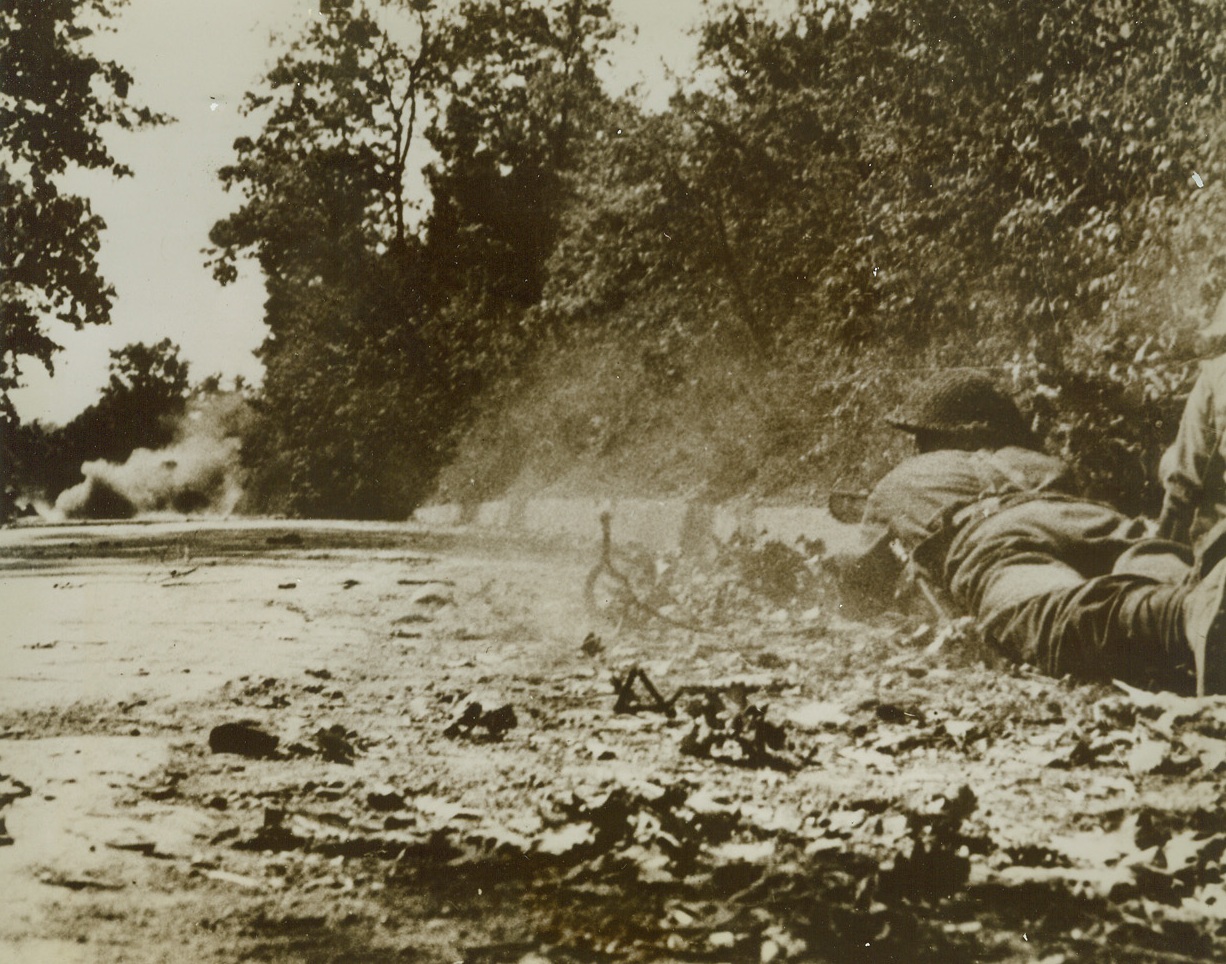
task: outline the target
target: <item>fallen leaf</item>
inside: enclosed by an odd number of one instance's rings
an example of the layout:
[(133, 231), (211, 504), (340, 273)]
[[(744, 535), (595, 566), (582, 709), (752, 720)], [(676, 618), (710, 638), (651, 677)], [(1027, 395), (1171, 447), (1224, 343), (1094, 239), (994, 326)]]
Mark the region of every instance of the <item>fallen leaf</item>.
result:
[(897, 766), (892, 758), (876, 750), (851, 747), (838, 750), (839, 756), (870, 769), (874, 769), (884, 773), (892, 773), (897, 771)]
[(403, 809), (405, 805), (405, 798), (392, 787), (385, 787), (367, 793), (367, 804), (370, 809), (381, 812), (388, 812)]
[(776, 854), (776, 844), (770, 840), (750, 843), (727, 843), (711, 848), (712, 855), (717, 861), (731, 863), (761, 864), (769, 860)]
[(974, 721), (952, 720), (947, 720), (941, 724), (946, 734), (959, 742), (964, 742), (972, 732), (976, 730), (977, 725)]
[(208, 879), (226, 883), (230, 883), (248, 889), (258, 889), (264, 886), (263, 882), (250, 877), (222, 870), (206, 869), (199, 872)]
[(1186, 733), (1181, 738), (1182, 742), (1188, 749), (1199, 757), (1201, 765), (1206, 772), (1215, 773), (1226, 764), (1226, 740), (1204, 736), (1198, 733)]
[(1136, 844), (1138, 818), (1136, 814), (1130, 814), (1116, 831), (1099, 829), (1052, 837), (1049, 844), (1050, 849), (1066, 857), (1074, 864), (1133, 866), (1151, 861), (1157, 851), (1156, 847), (1139, 850)]
[(275, 756), (279, 738), (266, 732), (253, 723), (247, 721), (219, 724), (211, 730), (208, 741), (211, 751), (216, 754), (234, 754), (251, 758), (269, 758)]
[(1220, 835), (1208, 838), (1199, 838), (1195, 831), (1187, 830), (1175, 834), (1162, 846), (1161, 851), (1165, 870), (1169, 873), (1175, 874), (1196, 864), (1201, 852), (1211, 840), (1218, 839)]
[(850, 722), (850, 716), (838, 705), (831, 702), (815, 701), (806, 704), (792, 711), (787, 717), (789, 721), (799, 728), (810, 730), (841, 727)]
[(1210, 884), (1200, 888), (1190, 897), (1184, 899), (1181, 904), (1182, 909), (1194, 915), (1194, 919), (1218, 921), (1226, 921), (1226, 885), (1220, 884)]
[(997, 874), (996, 881), (1008, 885), (1023, 885), (1060, 883), (1070, 887), (1075, 895), (1109, 897), (1117, 888), (1129, 886), (1133, 880), (1132, 869), (1124, 867), (1066, 868), (1011, 866), (1003, 869)]
[(591, 824), (575, 822), (553, 830), (547, 830), (536, 839), (534, 848), (537, 852), (552, 856), (563, 856), (579, 847), (590, 845), (595, 842), (595, 831)]
[(1135, 745), (1129, 753), (1127, 759), (1127, 764), (1130, 771), (1135, 774), (1145, 774), (1154, 772), (1166, 761), (1169, 751), (1169, 744), (1154, 740), (1142, 740)]
[(454, 597), (450, 590), (440, 585), (426, 585), (415, 591), (410, 600), (410, 604), (427, 608), (440, 608), (454, 604)]
[(615, 751), (610, 747), (596, 740), (590, 740), (585, 743), (585, 748), (593, 760), (602, 761), (615, 759), (617, 755)]

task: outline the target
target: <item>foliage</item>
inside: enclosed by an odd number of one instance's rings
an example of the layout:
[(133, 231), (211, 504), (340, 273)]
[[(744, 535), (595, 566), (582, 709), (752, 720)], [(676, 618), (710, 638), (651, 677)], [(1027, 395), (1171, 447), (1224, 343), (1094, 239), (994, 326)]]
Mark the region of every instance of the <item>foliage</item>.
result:
[(237, 162), (219, 172), (226, 187), (242, 191), (243, 205), (212, 228), (214, 272), (223, 283), (236, 277), (238, 257), (253, 254), (264, 271), (269, 293), (265, 318), (270, 334), (259, 352), (267, 371), (256, 424), (245, 452), (255, 490), (272, 506), (296, 513), (358, 516), (403, 514), (418, 495), (413, 468), (400, 473), (399, 467), (429, 460), (413, 420), (429, 420), (445, 390), (431, 375), (431, 352), (420, 334), (424, 292), (419, 241), (411, 228), (410, 159), (421, 124), (418, 113), (431, 106), (444, 63), (437, 19), (427, 3), (405, 10), (390, 4), (331, 4), (330, 17), (312, 21), (267, 75), (268, 93), (247, 95), (244, 111), (264, 118), (261, 134), (236, 141)]
[(426, 170), (433, 203), (424, 227), (432, 288), (441, 303), (431, 327), (432, 339), (442, 344), (455, 383), (467, 396), (477, 392), (489, 377), (504, 373), (538, 345), (540, 330), (532, 324), (547, 278), (547, 262), (557, 242), (560, 220), (570, 201), (567, 176), (585, 169), (584, 146), (607, 101), (595, 72), (614, 33), (608, 0), (511, 1), (466, 0), (447, 26), (452, 72), (443, 92), (447, 103), (428, 134), (439, 159)]
[[(238, 256), (254, 254), (268, 278), (266, 382), (246, 456), (268, 505), (303, 514), (402, 515), (423, 495), (465, 429), (482, 450), (444, 484), (492, 496), (523, 471), (547, 481), (572, 464), (612, 459), (668, 429), (660, 405), (708, 434), (677, 445), (659, 479), (699, 472), (712, 499), (745, 491), (866, 486), (904, 443), (880, 426), (880, 416), (935, 368), (957, 364), (1009, 375), (1051, 446), (1071, 460), (1091, 493), (1140, 512), (1154, 506), (1153, 464), (1169, 437), (1194, 350), (1186, 331), (1226, 283), (1226, 260), (1215, 241), (1226, 218), (1220, 168), (1226, 11), (1220, 4), (891, 0), (870, 4), (801, 0), (777, 17), (744, 0), (711, 6), (699, 34), (700, 74), (658, 115), (605, 95), (597, 72), (614, 32), (605, 0), (471, 0), (450, 6), (337, 3), (290, 48), (246, 106), (264, 129), (236, 143), (237, 160), (220, 175), (244, 200), (213, 229), (215, 271), (232, 279)], [(534, 359), (611, 351), (604, 364), (575, 365), (557, 395), (532, 400)], [(420, 212), (410, 204), (421, 131), (434, 151)], [(528, 407), (512, 427), (498, 421), (513, 398)]]
[(291, 334), (301, 350), (282, 351), (268, 364), (263, 393), (255, 400), (256, 424), (244, 443), (243, 459), (251, 478), (250, 498), (256, 507), (298, 515), (366, 518), (404, 515), (422, 495), (436, 465), (435, 432), (441, 401), (430, 348), (398, 312), (411, 300), (405, 266), (375, 262), (343, 287), (309, 289), (285, 304), (298, 318)]
[(14, 491), (8, 469), (14, 462), (19, 423), (8, 393), (20, 384), (22, 359), (33, 359), (52, 371), (52, 358), (60, 347), (45, 324), (50, 317), (79, 329), (87, 324), (107, 324), (114, 291), (99, 274), (96, 257), (103, 220), (93, 213), (87, 198), (62, 193), (56, 179), (71, 167), (109, 171), (118, 178), (132, 172), (113, 157), (101, 134), (104, 124), (129, 129), (167, 122), (165, 117), (125, 102), (133, 78), (121, 65), (92, 56), (86, 40), (109, 19), (124, 0), (4, 0), (0, 5), (0, 80), (5, 94), (0, 104), (0, 328), (0, 518), (5, 516)]
[(935, 368), (959, 364), (1011, 375), (1050, 445), (1073, 463), (1088, 492), (1137, 512), (1155, 509), (1154, 466), (1171, 435), (1196, 350), (1187, 335), (1226, 285), (1226, 260), (1217, 241), (1226, 218), (1221, 187), (1223, 30), (1226, 7), (1153, 0), (1138, 5), (890, 0), (869, 5), (800, 2), (776, 19), (743, 1), (715, 7), (700, 35), (703, 77), (659, 116), (645, 116), (627, 104), (597, 136), (550, 265), (544, 300), (554, 320), (581, 341), (594, 322), (620, 332), (648, 358), (668, 359), (669, 384), (656, 392), (660, 401), (701, 394), (707, 368), (686, 345), (724, 354), (728, 369), (744, 369), (744, 386), (725, 398), (713, 443), (723, 454), (712, 481), (725, 495), (784, 482), (810, 487), (870, 484), (883, 461), (867, 455), (891, 445), (879, 418)]
[[(368, 517), (406, 514), (424, 495), (466, 405), (490, 373), (501, 371), (523, 350), (524, 313), (538, 298), (540, 266), (549, 249), (558, 205), (557, 172), (587, 102), (598, 89), (592, 70), (608, 4), (584, 0), (542, 6), (525, 3), (495, 4), (481, 0), (445, 15), (428, 3), (332, 4), (329, 19), (312, 22), (266, 77), (268, 92), (248, 94), (245, 111), (264, 120), (260, 135), (236, 141), (237, 162), (219, 172), (226, 187), (242, 190), (242, 206), (212, 228), (214, 272), (223, 283), (235, 278), (239, 256), (254, 255), (267, 276), (269, 337), (260, 350), (267, 376), (245, 455), (257, 494), (265, 506), (300, 514)], [(439, 157), (429, 173), (435, 200), (425, 223), (418, 226), (410, 198), (422, 116), (433, 115), (428, 134)]]
[[(247, 93), (242, 110), (247, 116), (264, 116), (261, 135), (235, 141), (237, 161), (218, 172), (227, 190), (241, 190), (243, 206), (212, 229), (214, 271), (223, 284), (235, 278), (237, 257), (253, 253), (272, 282), (335, 283), (364, 252), (406, 248), (409, 243), (408, 159), (419, 127), (418, 115), (432, 94), (441, 66), (437, 24), (428, 5), (418, 4), (407, 18), (392, 19), (393, 4), (332, 4), (328, 18), (311, 19), (303, 36), (292, 43), (265, 78), (268, 93)], [(409, 41), (399, 40), (392, 31), (409, 33)], [(280, 317), (270, 312), (275, 334)]]
[(585, 185), (560, 251), (556, 288), (569, 293), (568, 313), (577, 320), (636, 290), (676, 286), (701, 303), (721, 291), (724, 307), (698, 324), (738, 329), (759, 352), (814, 337), (856, 345), (888, 338), (915, 348), (937, 338), (986, 332), (1024, 346), (1031, 337), (1066, 339), (1080, 326), (1099, 322), (1138, 273), (1153, 275), (1176, 264), (1165, 228), (1190, 198), (1193, 172), (1215, 182), (1220, 173), (1205, 141), (1220, 119), (1226, 14), (1221, 5), (1148, 0), (1143, 5), (890, 0), (869, 5), (802, 2), (777, 22), (744, 3), (724, 3), (702, 29), (701, 54), (707, 85), (680, 98), (665, 118), (629, 118), (609, 140), (603, 163)]

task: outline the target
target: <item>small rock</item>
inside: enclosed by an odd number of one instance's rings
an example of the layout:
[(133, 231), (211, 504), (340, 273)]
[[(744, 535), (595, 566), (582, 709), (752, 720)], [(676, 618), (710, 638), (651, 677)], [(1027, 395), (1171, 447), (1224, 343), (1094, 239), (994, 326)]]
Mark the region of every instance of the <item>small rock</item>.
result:
[(604, 761), (616, 759), (617, 755), (615, 751), (610, 747), (596, 740), (589, 740), (584, 746), (593, 759), (599, 761)]
[(499, 740), (511, 729), (517, 726), (517, 717), (511, 704), (501, 704), (487, 711), (479, 701), (468, 700), (461, 707), (447, 728), (443, 731), (445, 736), (453, 738), (460, 736), (471, 736), (477, 727), (485, 729), (490, 739)]
[(405, 798), (393, 789), (389, 789), (382, 791), (372, 791), (367, 796), (367, 804), (370, 809), (380, 812), (394, 811), (403, 809), (405, 805)]
[(263, 825), (253, 837), (235, 843), (233, 849), (264, 852), (282, 852), (300, 849), (306, 846), (309, 841), (295, 834), (284, 825), (287, 814), (284, 810), (276, 808), (265, 808)]
[(320, 749), (322, 757), (327, 761), (348, 765), (352, 765), (357, 753), (356, 749), (348, 737), (352, 735), (337, 723), (327, 729), (321, 728), (315, 735), (314, 739)]
[(209, 736), (209, 745), (212, 753), (228, 753), (253, 758), (271, 758), (275, 757), (279, 739), (249, 722), (224, 723), (213, 728)]
[(441, 608), (453, 604), (454, 600), (452, 593), (443, 585), (426, 585), (417, 590), (413, 595), (410, 600), (413, 605), (429, 608)]
[[(30, 795), (32, 791), (30, 787), (23, 782), (13, 777), (0, 773), (0, 808), (5, 807), (13, 801)], [(23, 731), (14, 731), (18, 733)]]
[(445, 736), (452, 737), (471, 731), (482, 717), (483, 708), (480, 702), (471, 701), (466, 703), (454, 717), (448, 727), (443, 731)]
[(492, 737), (496, 739), (501, 738), (505, 732), (517, 726), (517, 719), (512, 706), (508, 704), (504, 704), (483, 714), (478, 724), (487, 729)]

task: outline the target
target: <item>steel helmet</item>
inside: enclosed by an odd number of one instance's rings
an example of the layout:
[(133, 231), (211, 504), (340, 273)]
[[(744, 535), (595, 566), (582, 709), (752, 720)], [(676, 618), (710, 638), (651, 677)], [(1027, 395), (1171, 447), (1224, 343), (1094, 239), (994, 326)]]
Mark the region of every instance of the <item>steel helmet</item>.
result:
[(1001, 441), (1019, 442), (1028, 439), (1030, 433), (1025, 420), (1013, 400), (999, 388), (991, 378), (978, 372), (961, 369), (941, 371), (915, 391), (910, 399), (886, 418), (889, 424), (911, 433), (926, 432), (960, 435), (974, 435)]

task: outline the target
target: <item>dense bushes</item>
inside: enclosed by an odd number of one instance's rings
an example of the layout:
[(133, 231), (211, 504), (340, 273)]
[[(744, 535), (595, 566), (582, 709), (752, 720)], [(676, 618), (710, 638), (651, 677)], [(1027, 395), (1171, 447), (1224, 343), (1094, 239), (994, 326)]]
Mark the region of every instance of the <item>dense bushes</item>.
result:
[(237, 258), (254, 256), (267, 279), (265, 380), (243, 448), (253, 507), (305, 515), (403, 516), (438, 484), (447, 498), (492, 498), (513, 485), (556, 486), (569, 476), (590, 485), (728, 497), (744, 492), (811, 495), (869, 484), (904, 448), (880, 417), (939, 367), (989, 369), (1014, 388), (1051, 447), (1070, 458), (1091, 493), (1138, 512), (1155, 509), (1154, 463), (1170, 435), (1197, 347), (1188, 333), (1226, 285), (1222, 140), (1226, 58), (1226, 4), (1169, 0), (878, 0), (872, 4), (802, 0), (774, 18), (744, 0), (707, 8), (697, 76), (658, 114), (608, 96), (598, 77), (613, 27), (606, 0), (467, 0), (457, 5), (335, 2), (283, 54), (246, 105), (256, 129), (219, 175), (237, 197), (235, 211), (212, 228), (213, 266), (221, 282), (235, 278)]
[(700, 341), (744, 373), (750, 392), (731, 393), (723, 406), (742, 430), (727, 440), (722, 477), (763, 488), (753, 477), (781, 449), (808, 466), (804, 472), (777, 466), (768, 489), (782, 479), (808, 488), (870, 480), (890, 439), (876, 427), (889, 406), (940, 366), (988, 369), (1015, 386), (1052, 448), (1070, 458), (1090, 493), (1138, 511), (1155, 508), (1154, 466), (1171, 434), (1196, 348), (1188, 334), (1226, 284), (1220, 235), (1223, 219), (1222, 107), (1226, 6), (1150, 0), (1136, 4), (888, 0), (870, 5), (797, 4), (793, 14), (773, 22), (742, 2), (715, 10), (701, 35), (705, 81), (658, 117), (642, 117), (626, 106), (614, 130), (600, 131), (551, 267), (545, 309), (580, 342), (595, 323), (631, 333), (645, 356), (674, 356), (677, 343)]

